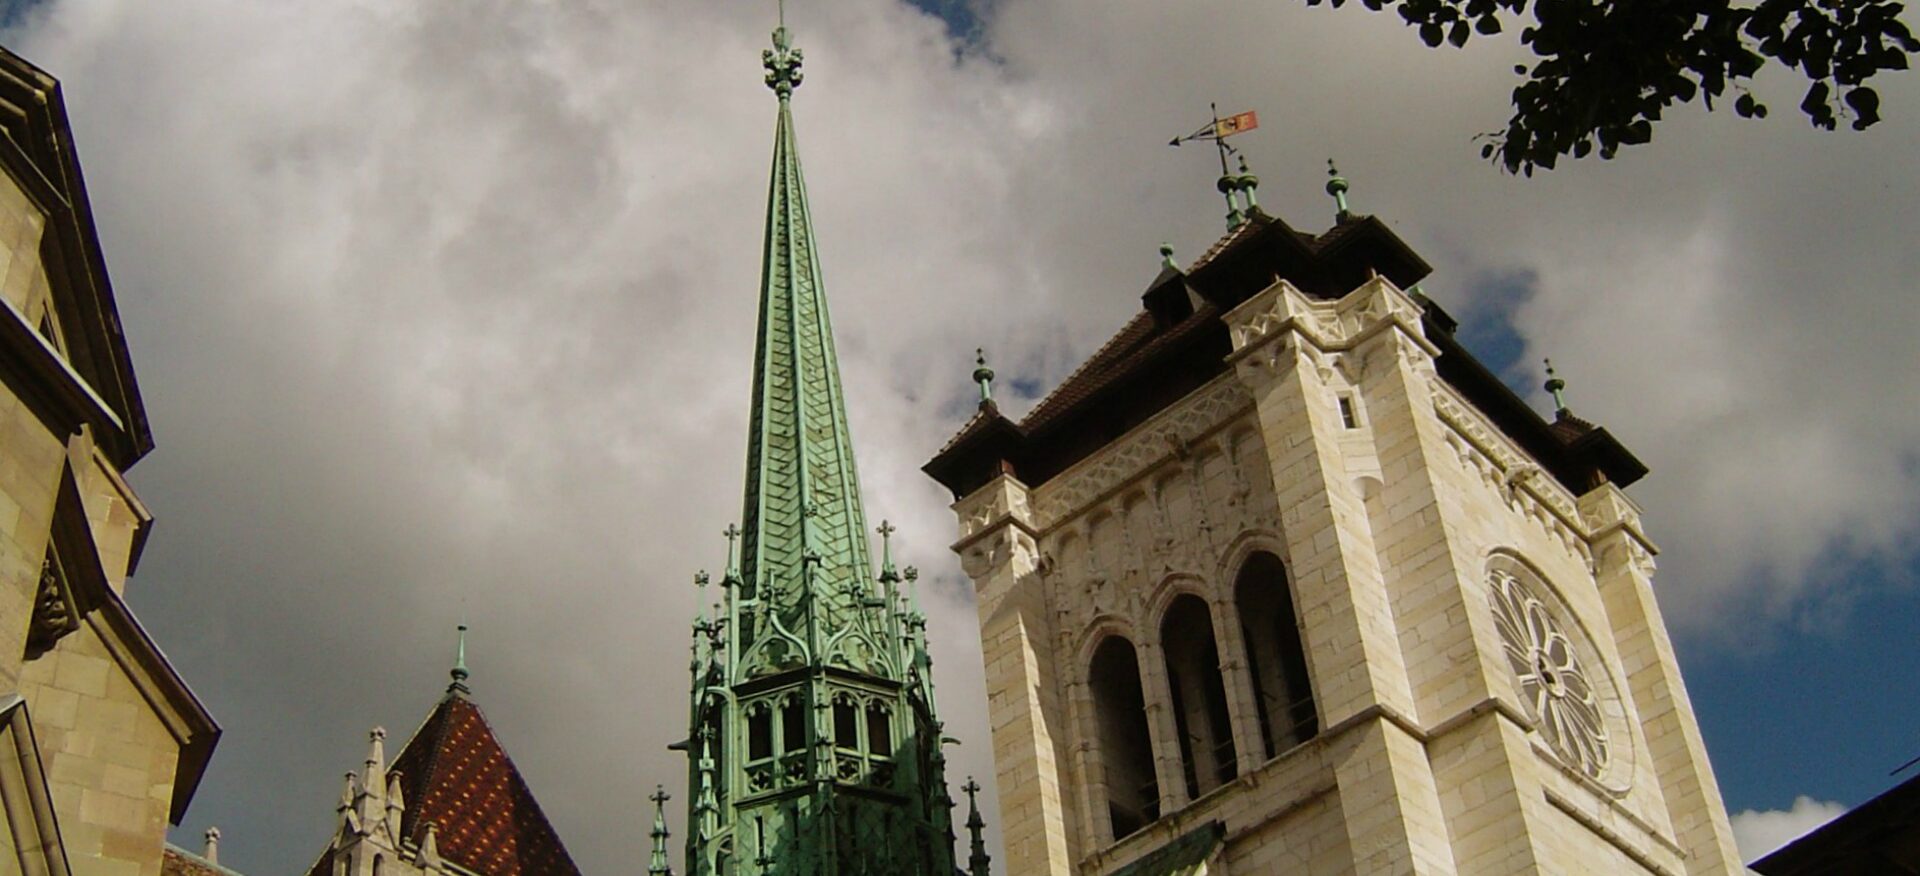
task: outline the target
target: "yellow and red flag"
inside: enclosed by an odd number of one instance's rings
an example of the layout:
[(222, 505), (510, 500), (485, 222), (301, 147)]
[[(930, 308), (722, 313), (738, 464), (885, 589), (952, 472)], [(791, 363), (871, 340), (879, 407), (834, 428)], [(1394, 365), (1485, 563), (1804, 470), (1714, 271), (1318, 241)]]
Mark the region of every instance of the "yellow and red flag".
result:
[(1214, 134), (1218, 138), (1223, 138), (1246, 131), (1253, 130), (1259, 126), (1256, 111), (1246, 111), (1216, 122)]

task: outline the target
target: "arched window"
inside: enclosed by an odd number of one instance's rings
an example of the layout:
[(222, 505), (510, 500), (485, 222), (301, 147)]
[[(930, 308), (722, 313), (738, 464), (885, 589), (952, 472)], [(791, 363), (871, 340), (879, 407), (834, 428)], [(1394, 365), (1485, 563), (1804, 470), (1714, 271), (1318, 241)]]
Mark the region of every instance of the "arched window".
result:
[(1316, 735), (1318, 727), (1299, 628), (1295, 615), (1285, 568), (1277, 557), (1263, 552), (1253, 554), (1242, 567), (1236, 582), (1236, 599), (1254, 685), (1266, 757), (1271, 758)]
[(1159, 819), (1159, 790), (1155, 776), (1152, 743), (1147, 721), (1139, 667), (1134, 647), (1127, 639), (1115, 636), (1104, 640), (1095, 652), (1089, 674), (1096, 715), (1109, 814), (1114, 839), (1122, 838)]
[(1197, 596), (1183, 595), (1174, 600), (1161, 623), (1162, 641), (1189, 797), (1194, 799), (1237, 776), (1237, 763), (1227, 703), (1210, 613), (1207, 604)]

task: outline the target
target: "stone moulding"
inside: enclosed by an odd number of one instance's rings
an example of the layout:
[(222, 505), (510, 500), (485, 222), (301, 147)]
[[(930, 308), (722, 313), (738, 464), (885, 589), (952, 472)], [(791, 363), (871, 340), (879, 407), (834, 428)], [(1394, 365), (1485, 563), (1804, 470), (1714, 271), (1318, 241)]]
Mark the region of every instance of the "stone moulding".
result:
[(1188, 447), (1209, 436), (1252, 407), (1253, 399), (1232, 374), (1225, 374), (1135, 428), (1103, 451), (1077, 464), (1033, 490), (1033, 528), (1044, 534), (1172, 458), (1179, 458)]
[(1464, 466), (1480, 475), (1480, 479), (1517, 512), (1531, 520), (1584, 563), (1592, 564), (1592, 534), (1578, 511), (1575, 498), (1551, 477), (1544, 477), (1541, 467), (1486, 421), (1444, 381), (1435, 380), (1430, 384), (1436, 416), (1449, 429), (1447, 440)]

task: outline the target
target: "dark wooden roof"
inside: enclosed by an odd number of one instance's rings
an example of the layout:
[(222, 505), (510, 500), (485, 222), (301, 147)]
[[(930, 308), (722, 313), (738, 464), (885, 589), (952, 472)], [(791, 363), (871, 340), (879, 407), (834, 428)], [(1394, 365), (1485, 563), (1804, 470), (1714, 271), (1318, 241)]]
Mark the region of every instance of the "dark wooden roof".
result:
[(1912, 778), (1750, 864), (1751, 868), (1764, 876), (1895, 876), (1920, 873), (1920, 777)]
[(462, 695), (444, 697), (422, 727), (395, 758), (390, 769), (400, 772), (405, 805), (400, 833), (418, 844), (424, 837), (427, 822), (435, 824), (437, 849), (442, 857), (483, 876), (580, 876), (578, 870), (511, 759), (507, 756), (477, 706)]
[[(1376, 218), (1352, 215), (1318, 236), (1295, 231), (1280, 220), (1256, 211), (1251, 219), (1222, 238), (1184, 272), (1164, 269), (1142, 297), (1143, 309), (1017, 423), (985, 408), (922, 469), (960, 498), (1005, 471), (1036, 487), (1226, 371), (1231, 345), (1222, 315), (1283, 277), (1310, 296), (1334, 299), (1378, 274), (1407, 289), (1431, 272), (1429, 266)], [(1647, 469), (1604, 430), (1577, 420), (1556, 426), (1546, 421), (1460, 345), (1454, 336), (1455, 320), (1429, 301), (1424, 322), (1427, 335), (1440, 349), (1437, 371), (1576, 494), (1608, 480), (1623, 486), (1645, 475)]]

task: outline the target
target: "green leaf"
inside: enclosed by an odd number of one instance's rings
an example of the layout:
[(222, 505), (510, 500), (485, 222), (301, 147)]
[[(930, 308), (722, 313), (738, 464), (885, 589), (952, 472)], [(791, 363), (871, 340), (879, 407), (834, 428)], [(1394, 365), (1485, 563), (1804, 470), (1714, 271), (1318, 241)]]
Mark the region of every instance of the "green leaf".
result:
[(1465, 46), (1470, 36), (1472, 30), (1466, 20), (1459, 20), (1454, 22), (1449, 31), (1447, 39), (1456, 48)]
[(1856, 130), (1863, 130), (1881, 120), (1878, 113), (1879, 99), (1877, 94), (1872, 88), (1863, 86), (1848, 90), (1843, 98), (1856, 117), (1851, 126)]
[(1444, 30), (1440, 25), (1433, 23), (1428, 23), (1420, 26), (1420, 35), (1423, 41), (1430, 47), (1437, 47), (1444, 41)]

